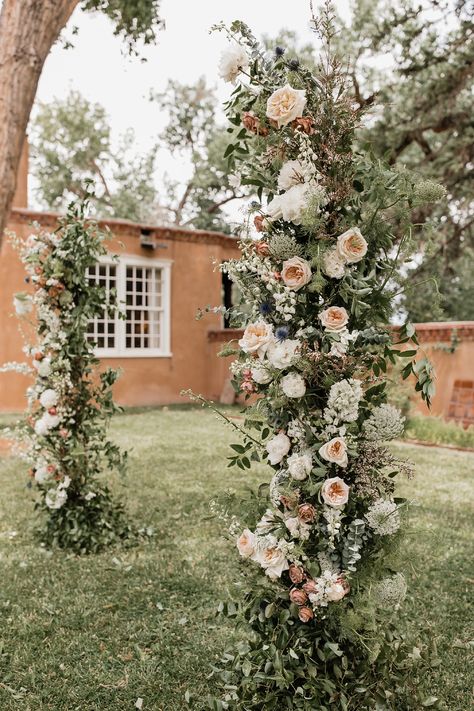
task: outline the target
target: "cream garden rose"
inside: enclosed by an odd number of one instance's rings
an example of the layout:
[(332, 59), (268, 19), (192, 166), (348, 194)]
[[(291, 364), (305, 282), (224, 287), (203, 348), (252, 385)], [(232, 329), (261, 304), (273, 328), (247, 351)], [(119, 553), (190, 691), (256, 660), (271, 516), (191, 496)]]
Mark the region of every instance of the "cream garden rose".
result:
[(344, 468), (348, 465), (347, 446), (345, 440), (341, 437), (335, 437), (328, 442), (322, 445), (319, 449), (320, 454), (327, 462), (334, 463)]
[(299, 257), (295, 256), (283, 262), (281, 274), (282, 279), (285, 285), (289, 288), (296, 291), (300, 289), (311, 281), (312, 275), (311, 269), (309, 263), (305, 260)]
[(278, 177), (278, 188), (281, 190), (287, 190), (297, 184), (305, 182), (305, 169), (302, 163), (298, 160), (291, 160), (284, 163), (280, 170)]
[(325, 275), (331, 278), (340, 279), (345, 275), (345, 264), (343, 260), (336, 249), (327, 251), (323, 258), (322, 270)]
[(234, 43), (222, 53), (220, 58), (218, 70), (221, 78), (228, 82), (234, 83), (242, 70), (246, 72), (249, 70), (249, 59), (247, 53), (243, 47), (237, 43)]
[(291, 442), (289, 438), (285, 433), (281, 432), (266, 443), (266, 450), (268, 454), (268, 458), (271, 465), (275, 465), (281, 462), (289, 451), (291, 446)]
[(273, 337), (273, 327), (269, 324), (261, 321), (247, 325), (245, 330), (243, 336), (239, 341), (239, 345), (244, 352), (252, 354), (256, 354), (259, 358), (263, 358), (268, 347)]
[(281, 381), (281, 387), (284, 394), (289, 398), (300, 398), (304, 396), (306, 392), (306, 384), (304, 378), (298, 373), (293, 372), (284, 376)]
[(349, 315), (344, 307), (332, 306), (320, 312), (319, 318), (326, 331), (331, 332), (339, 332), (345, 328), (349, 320)]
[(265, 544), (259, 549), (257, 556), (257, 560), (269, 578), (275, 580), (281, 577), (282, 573), (289, 568), (289, 565), (285, 554), (279, 545), (279, 541), (273, 536), (268, 536)]
[(272, 376), (271, 372), (267, 368), (262, 365), (256, 365), (251, 368), (251, 375), (253, 380), (258, 384), (263, 385), (267, 384), (272, 381)]
[(349, 496), (349, 486), (339, 477), (335, 477), (325, 480), (321, 489), (321, 496), (325, 504), (332, 507), (339, 507), (343, 506), (347, 503)]
[(289, 188), (286, 192), (276, 196), (267, 206), (267, 213), (272, 220), (282, 219), (298, 226), (301, 222), (302, 214), (307, 205), (308, 201), (309, 188), (306, 184), (298, 183)]
[(337, 238), (337, 252), (341, 259), (350, 264), (360, 262), (367, 252), (368, 244), (358, 228), (351, 228)]
[(269, 362), (275, 368), (281, 370), (292, 365), (297, 357), (298, 351), (301, 345), (300, 341), (296, 339), (285, 339), (281, 341), (274, 340), (269, 346), (266, 354)]
[(243, 531), (237, 540), (237, 547), (239, 552), (241, 556), (245, 558), (249, 558), (253, 556), (256, 551), (256, 547), (255, 534), (248, 529), (244, 529)]
[(312, 458), (311, 453), (309, 451), (305, 452), (294, 453), (288, 457), (287, 462), (288, 470), (291, 477), (296, 480), (303, 481), (308, 477), (312, 469)]
[(266, 116), (277, 123), (278, 127), (286, 126), (298, 117), (301, 117), (306, 104), (306, 95), (304, 90), (299, 90), (292, 88), (288, 83), (285, 86), (273, 92), (267, 101)]

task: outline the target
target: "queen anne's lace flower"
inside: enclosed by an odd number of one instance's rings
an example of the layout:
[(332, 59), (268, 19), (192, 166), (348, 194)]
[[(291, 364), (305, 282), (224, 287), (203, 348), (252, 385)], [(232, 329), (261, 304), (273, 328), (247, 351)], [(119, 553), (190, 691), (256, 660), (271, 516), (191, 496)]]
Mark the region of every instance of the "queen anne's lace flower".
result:
[(393, 576), (383, 579), (374, 586), (372, 594), (378, 605), (390, 612), (399, 607), (406, 597), (407, 589), (407, 584), (403, 575), (399, 573)]
[(374, 409), (371, 416), (364, 422), (363, 429), (365, 438), (370, 441), (388, 441), (396, 438), (403, 434), (405, 418), (401, 416), (400, 411), (391, 404), (382, 404)]
[(396, 533), (400, 527), (400, 516), (397, 504), (390, 500), (379, 499), (369, 508), (365, 516), (369, 526), (376, 534), (381, 536), (392, 535)]

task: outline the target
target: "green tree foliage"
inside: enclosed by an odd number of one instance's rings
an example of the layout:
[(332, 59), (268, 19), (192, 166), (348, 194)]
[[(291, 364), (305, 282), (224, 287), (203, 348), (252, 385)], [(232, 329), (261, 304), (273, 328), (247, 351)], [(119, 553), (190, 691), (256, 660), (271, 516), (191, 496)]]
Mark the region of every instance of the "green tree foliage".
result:
[(82, 6), (84, 10), (96, 10), (102, 12), (111, 19), (115, 27), (114, 33), (127, 41), (129, 50), (133, 53), (136, 43), (141, 40), (145, 44), (155, 43), (157, 36), (157, 31), (165, 25), (160, 16), (160, 0), (84, 0)]
[[(430, 220), (433, 226), (431, 237), (420, 242), (416, 258), (402, 270), (401, 284), (408, 286), (423, 282), (423, 288), (410, 287), (406, 290), (402, 304), (411, 319), (418, 321), (437, 319), (474, 319), (474, 286), (469, 274), (472, 269), (474, 241), (473, 163), (474, 155), (473, 85), (474, 63), (474, 24), (469, 0), (426, 0), (422, 1), (403, 0), (387, 3), (383, 0), (358, 0), (354, 3), (351, 22), (339, 35), (339, 49), (349, 47), (353, 60), (352, 78), (355, 97), (360, 106), (371, 111), (371, 119), (361, 136), (361, 141), (378, 155), (386, 157), (391, 165), (404, 166), (424, 180), (440, 183), (447, 189), (446, 199), (421, 206), (413, 203), (413, 223), (421, 223)], [(432, 186), (427, 182), (423, 188), (425, 196)]]
[(89, 102), (77, 92), (73, 91), (64, 99), (40, 105), (32, 127), (32, 171), (38, 182), (38, 195), (42, 203), (52, 209), (63, 210), (74, 197), (84, 198), (87, 193), (87, 181), (93, 181), (94, 195), (91, 201), (95, 214), (146, 222), (156, 220), (157, 198), (153, 180), (156, 157), (156, 147), (143, 155), (138, 154), (134, 144), (134, 136), (131, 129), (123, 136), (117, 149), (112, 146), (109, 120), (103, 107)]

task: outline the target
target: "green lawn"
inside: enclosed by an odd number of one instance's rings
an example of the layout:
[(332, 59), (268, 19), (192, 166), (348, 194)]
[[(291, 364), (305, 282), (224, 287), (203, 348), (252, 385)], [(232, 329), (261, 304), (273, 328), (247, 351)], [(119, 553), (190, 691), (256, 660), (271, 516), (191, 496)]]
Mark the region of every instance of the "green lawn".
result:
[[(227, 445), (233, 435), (208, 411), (172, 409), (124, 415), (116, 419), (112, 430), (118, 441), (131, 449), (131, 465), (125, 488), (117, 483), (116, 489), (128, 497), (130, 514), (142, 525), (156, 529), (153, 540), (129, 551), (116, 550), (84, 559), (39, 550), (30, 535), (35, 520), (22, 466), (13, 459), (0, 460), (1, 513), (0, 528), (2, 636), (0, 698), (0, 711), (128, 711), (142, 697), (144, 711), (185, 711), (184, 694), (187, 689), (199, 695), (213, 688), (208, 678), (209, 667), (232, 637), (232, 629), (215, 616), (217, 602), (224, 598), (236, 573), (237, 556), (220, 536), (219, 522), (208, 519), (210, 498), (227, 488), (239, 490), (262, 477), (226, 468)], [(474, 639), (473, 631), (468, 629), (474, 580), (471, 562), (473, 503), (472, 475), (474, 454), (402, 445), (398, 448), (417, 462), (419, 472), (415, 481), (403, 484), (403, 493), (418, 502), (414, 532), (409, 536), (404, 554), (412, 595), (405, 608), (414, 636), (436, 641), (441, 662), (426, 679), (426, 692), (444, 699), (444, 709), (463, 711), (472, 704), (468, 641)]]

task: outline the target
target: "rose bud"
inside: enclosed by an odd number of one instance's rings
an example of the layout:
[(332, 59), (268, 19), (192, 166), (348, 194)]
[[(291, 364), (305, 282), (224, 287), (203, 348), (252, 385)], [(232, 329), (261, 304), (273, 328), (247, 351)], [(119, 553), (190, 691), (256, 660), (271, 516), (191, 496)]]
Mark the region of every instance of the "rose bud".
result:
[(301, 583), (304, 579), (305, 576), (302, 568), (292, 563), (289, 568), (289, 576), (292, 583), (297, 584)]
[(284, 507), (289, 510), (293, 509), (296, 503), (295, 499), (284, 495), (280, 495), (279, 500)]
[(36, 266), (34, 270), (35, 274), (39, 275), (42, 274), (42, 268), (38, 266)]
[(243, 392), (250, 393), (254, 392), (254, 386), (252, 382), (248, 380), (244, 380), (241, 384), (241, 391)]
[(292, 602), (300, 606), (304, 605), (307, 602), (308, 598), (306, 594), (303, 590), (296, 588), (292, 588), (289, 595)]
[(51, 464), (47, 466), (47, 469), (48, 473), (54, 473), (56, 470), (56, 466)]
[(48, 409), (48, 413), (51, 415), (56, 415), (57, 413), (57, 408), (53, 406), (54, 407), (52, 407)]
[(257, 231), (260, 232), (264, 231), (263, 224), (265, 219), (263, 215), (256, 215), (254, 218), (254, 225)]
[(62, 427), (59, 431), (60, 436), (64, 439), (65, 439), (69, 436), (69, 432), (67, 429), (63, 428)]
[(44, 355), (42, 353), (36, 352), (34, 356), (34, 360), (38, 360), (39, 361), (43, 359)]
[(263, 256), (267, 256), (269, 253), (269, 248), (267, 243), (262, 241), (260, 241), (255, 244), (255, 249), (258, 255)]
[(307, 504), (301, 504), (298, 508), (298, 517), (304, 522), (310, 522), (314, 521), (316, 515), (316, 511), (314, 507), (310, 504), (306, 503)]
[(309, 594), (313, 594), (317, 592), (317, 585), (315, 581), (311, 579), (310, 580), (309, 580), (303, 585), (303, 589), (309, 596)]
[(279, 281), (280, 279), (281, 281), (281, 273), (276, 271), (273, 273), (274, 278)]
[(313, 619), (314, 615), (313, 610), (306, 606), (304, 606), (299, 609), (299, 615), (298, 615), (301, 622), (306, 623)]

